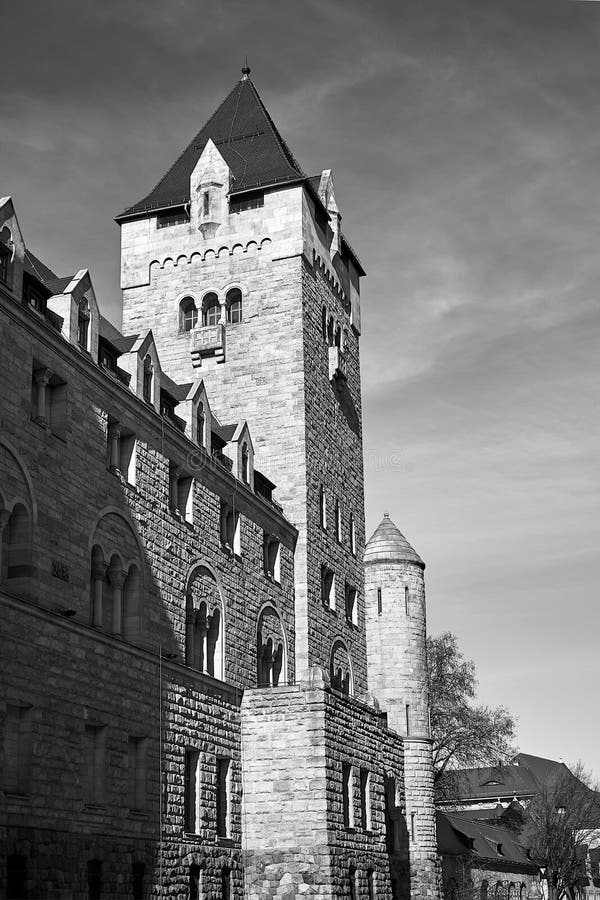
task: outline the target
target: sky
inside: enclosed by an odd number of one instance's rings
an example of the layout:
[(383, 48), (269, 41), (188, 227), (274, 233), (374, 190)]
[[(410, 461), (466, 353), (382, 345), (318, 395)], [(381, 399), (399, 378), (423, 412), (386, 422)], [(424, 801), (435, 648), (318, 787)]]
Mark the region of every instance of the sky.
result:
[(308, 175), (332, 167), (344, 230), (368, 273), (362, 285), (363, 335), (361, 340), (368, 533), (386, 510), (427, 563), (428, 630), (456, 632), (463, 653), (476, 662), (481, 703), (506, 706), (517, 718), (517, 744), (523, 752), (585, 764), (600, 779), (600, 717), (596, 712), (600, 678), (598, 357), (600, 270), (600, 1), (586, 0), (263, 0), (198, 0), (23, 1), (3, 9), (3, 87), (0, 93), (0, 195), (12, 194), (27, 245), (61, 276), (89, 266), (102, 312), (119, 325), (119, 231), (113, 216), (147, 193), (235, 84), (247, 53), (256, 86), (280, 131)]

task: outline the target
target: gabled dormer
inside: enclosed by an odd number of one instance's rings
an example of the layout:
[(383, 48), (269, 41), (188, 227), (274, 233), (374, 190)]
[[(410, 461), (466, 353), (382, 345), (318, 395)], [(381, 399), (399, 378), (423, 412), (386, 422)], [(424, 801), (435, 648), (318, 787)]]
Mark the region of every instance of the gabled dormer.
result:
[(58, 288), (60, 292), (48, 297), (47, 308), (62, 319), (61, 333), (66, 340), (91, 356), (96, 362), (98, 358), (99, 312), (94, 290), (88, 269), (81, 269), (65, 284), (66, 279), (57, 279), (57, 285), (53, 288), (53, 282), (48, 282), (47, 286), (50, 290)]
[(233, 463), (233, 472), (239, 480), (248, 485), (251, 490), (254, 490), (254, 450), (249, 428), (245, 420), (236, 425), (225, 451)]
[(124, 341), (131, 341), (131, 345), (124, 344), (125, 349), (119, 361), (122, 367), (130, 376), (130, 390), (160, 413), (161, 393), (161, 366), (151, 329), (144, 333), (139, 335), (126, 337)]
[(211, 450), (211, 441), (212, 419), (209, 402), (203, 380), (197, 380), (193, 382), (175, 386), (175, 394), (177, 398), (177, 418), (184, 423), (186, 435), (210, 454)]
[(0, 286), (7, 289), (21, 298), (22, 292), (25, 246), (11, 197), (1, 197), (0, 202)]
[(226, 219), (228, 212), (227, 203), (230, 181), (230, 170), (211, 138), (209, 138), (199, 159), (191, 174), (190, 181), (190, 218), (195, 227), (201, 232), (204, 239), (213, 238), (217, 232), (219, 227)]

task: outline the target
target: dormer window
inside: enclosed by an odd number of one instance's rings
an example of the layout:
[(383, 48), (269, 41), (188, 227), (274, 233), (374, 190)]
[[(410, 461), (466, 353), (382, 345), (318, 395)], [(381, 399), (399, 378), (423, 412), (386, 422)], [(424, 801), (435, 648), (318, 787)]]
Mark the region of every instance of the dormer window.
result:
[(84, 296), (79, 305), (78, 316), (77, 340), (80, 347), (86, 351), (88, 348), (88, 344), (90, 317), (89, 303)]
[(175, 417), (175, 403), (171, 397), (163, 391), (161, 391), (160, 414), (171, 421), (173, 421)]
[(30, 285), (27, 290), (27, 302), (32, 308), (41, 313), (45, 314), (47, 306), (46, 297), (32, 285)]
[(99, 349), (99, 362), (102, 367), (113, 372), (117, 372), (117, 353), (110, 348), (105, 344), (101, 343)]
[(213, 326), (219, 324), (221, 315), (220, 303), (216, 294), (214, 293), (210, 293), (205, 296), (203, 303), (202, 320), (203, 326)]
[(205, 432), (206, 420), (204, 404), (201, 400), (197, 405), (196, 422), (196, 439), (199, 446), (205, 446)]
[(194, 299), (191, 297), (185, 297), (180, 304), (180, 332), (189, 332), (196, 326), (198, 318), (198, 311)]
[(239, 289), (235, 288), (228, 291), (226, 298), (227, 304), (227, 319), (230, 324), (235, 324), (242, 321), (242, 295)]
[(149, 354), (144, 358), (143, 381), (143, 388), (142, 395), (145, 402), (152, 403), (152, 391), (153, 371), (153, 367), (150, 355)]

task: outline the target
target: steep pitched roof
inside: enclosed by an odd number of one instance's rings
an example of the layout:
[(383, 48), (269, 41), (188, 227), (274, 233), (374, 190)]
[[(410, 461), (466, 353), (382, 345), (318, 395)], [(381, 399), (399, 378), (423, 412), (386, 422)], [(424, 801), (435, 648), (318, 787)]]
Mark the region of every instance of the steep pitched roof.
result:
[(540, 785), (533, 772), (525, 765), (509, 765), (496, 766), (447, 771), (440, 780), (439, 789), (441, 801), (466, 800), (477, 798), (482, 799), (495, 799), (501, 796), (530, 796), (539, 791)]
[(264, 105), (252, 81), (245, 75), (238, 83), (150, 193), (118, 216), (117, 221), (152, 210), (176, 206), (188, 202), (190, 198), (189, 188), (190, 176), (210, 137), (213, 141), (233, 174), (232, 194), (249, 189), (296, 181), (307, 181), (306, 176), (279, 133)]
[(24, 269), (28, 274), (32, 275), (43, 284), (47, 282), (55, 280), (58, 276), (33, 254), (31, 250), (27, 248), (25, 251), (24, 265)]

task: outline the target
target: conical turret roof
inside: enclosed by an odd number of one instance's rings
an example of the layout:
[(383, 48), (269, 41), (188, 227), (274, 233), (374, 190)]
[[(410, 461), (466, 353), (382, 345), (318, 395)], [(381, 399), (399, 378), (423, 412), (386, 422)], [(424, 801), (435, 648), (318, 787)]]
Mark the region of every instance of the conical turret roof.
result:
[(154, 210), (183, 205), (190, 200), (190, 177), (209, 139), (213, 141), (229, 167), (233, 178), (230, 192), (235, 193), (255, 188), (308, 180), (275, 126), (254, 85), (248, 76), (249, 68), (244, 67), (242, 78), (184, 150), (168, 171), (148, 195), (119, 215), (117, 221)]
[(383, 519), (367, 543), (365, 548), (364, 559), (365, 564), (385, 562), (411, 562), (424, 568), (426, 565), (390, 518), (386, 512)]

